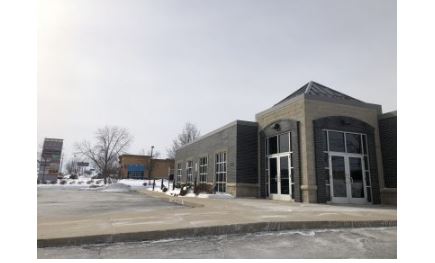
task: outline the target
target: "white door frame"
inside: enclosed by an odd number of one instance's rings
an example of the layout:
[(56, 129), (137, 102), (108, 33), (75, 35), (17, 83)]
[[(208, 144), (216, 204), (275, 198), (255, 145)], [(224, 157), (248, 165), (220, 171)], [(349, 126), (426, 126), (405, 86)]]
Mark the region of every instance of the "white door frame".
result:
[[(330, 169), (329, 170), (329, 177), (331, 198), (331, 202), (336, 203), (348, 203), (363, 204), (367, 204), (367, 189), (366, 187), (365, 176), (364, 159), (362, 154), (349, 153), (337, 152), (329, 152), (328, 160)], [(344, 157), (345, 173), (346, 197), (334, 197), (333, 180), (332, 169), (333, 171), (332, 162), (332, 156)], [(361, 159), (361, 164), (363, 187), (364, 194), (364, 198), (353, 198), (352, 195), (351, 182), (349, 158), (357, 158)]]
[[(268, 191), (270, 199), (277, 200), (283, 200), (288, 201), (292, 200), (291, 195), (292, 197), (292, 190), (291, 186), (292, 182), (291, 165), (290, 152), (285, 152), (287, 153), (280, 153), (272, 154), (267, 156), (268, 168), (269, 166), (268, 173)], [(289, 194), (281, 194), (281, 187), (280, 158), (282, 157), (287, 157), (288, 159), (289, 183)], [(271, 178), (270, 173), (270, 159), (276, 159), (277, 165), (277, 176), (276, 174), (277, 182), (277, 193), (273, 195), (270, 191), (270, 182)]]

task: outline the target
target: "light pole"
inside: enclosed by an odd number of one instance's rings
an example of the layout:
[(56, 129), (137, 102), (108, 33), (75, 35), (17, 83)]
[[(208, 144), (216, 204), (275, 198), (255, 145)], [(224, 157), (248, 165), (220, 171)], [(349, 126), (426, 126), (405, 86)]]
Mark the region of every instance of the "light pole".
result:
[(149, 171), (148, 175), (149, 179), (151, 179), (152, 165), (153, 152), (154, 146), (151, 146), (150, 162), (149, 163)]

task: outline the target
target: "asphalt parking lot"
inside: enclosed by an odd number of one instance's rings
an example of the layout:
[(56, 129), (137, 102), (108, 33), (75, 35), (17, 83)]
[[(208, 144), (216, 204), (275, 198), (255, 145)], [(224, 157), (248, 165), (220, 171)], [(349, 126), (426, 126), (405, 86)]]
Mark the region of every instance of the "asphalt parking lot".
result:
[(156, 211), (167, 209), (172, 209), (183, 208), (183, 206), (147, 196), (134, 191), (128, 192), (107, 192), (96, 190), (85, 190), (79, 187), (48, 186), (50, 187), (38, 187), (37, 195), (38, 203), (38, 223), (49, 223), (55, 220), (70, 220), (97, 217), (106, 215), (109, 216), (127, 213), (132, 213), (151, 214)]
[(396, 227), (380, 228), (333, 229), (323, 230), (315, 230), (268, 232), (246, 234), (211, 236), (192, 238), (161, 240), (144, 242), (118, 243), (69, 247), (38, 248), (38, 258), (116, 258), (199, 258), (397, 258), (397, 240)]

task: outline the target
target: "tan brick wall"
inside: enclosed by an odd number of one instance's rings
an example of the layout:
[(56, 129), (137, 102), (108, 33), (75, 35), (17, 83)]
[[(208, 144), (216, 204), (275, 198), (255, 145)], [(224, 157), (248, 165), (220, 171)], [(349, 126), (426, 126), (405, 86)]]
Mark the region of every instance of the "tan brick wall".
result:
[[(149, 168), (150, 160), (149, 156), (133, 155), (124, 155), (120, 157), (121, 173), (121, 178), (127, 178), (128, 170), (128, 165), (136, 164), (140, 164), (145, 166)], [(152, 178), (168, 178), (168, 169), (174, 169), (174, 160), (170, 159), (152, 159), (153, 167), (151, 174)], [(149, 177), (147, 171), (145, 171), (145, 178)]]
[[(288, 119), (295, 120), (300, 122), (300, 151), (301, 173), (302, 180), (301, 185), (303, 200), (305, 202), (311, 201), (308, 195), (308, 190), (309, 192), (307, 173), (308, 175), (308, 170), (306, 154), (306, 150), (305, 113), (305, 101), (303, 97), (301, 97), (289, 103), (288, 103), (269, 111), (261, 113), (256, 116), (256, 119), (259, 124), (259, 131), (274, 122), (281, 119)], [(261, 169), (259, 167), (259, 173), (261, 173)], [(260, 156), (259, 158), (264, 158), (264, 156)], [(316, 187), (315, 185), (310, 187)], [(260, 159), (258, 163), (260, 164)]]

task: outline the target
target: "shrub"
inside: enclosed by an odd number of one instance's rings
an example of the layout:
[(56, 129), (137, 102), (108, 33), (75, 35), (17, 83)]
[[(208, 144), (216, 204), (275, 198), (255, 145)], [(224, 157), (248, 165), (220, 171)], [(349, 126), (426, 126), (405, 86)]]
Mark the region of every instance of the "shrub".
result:
[(98, 185), (103, 181), (101, 180), (97, 180), (95, 183)]
[(83, 181), (78, 181), (78, 184), (83, 184)]
[(73, 174), (69, 176), (69, 179), (78, 179), (78, 176)]
[(71, 181), (71, 182), (68, 183), (70, 184), (75, 184), (75, 181)]
[(147, 183), (145, 182), (144, 181), (143, 186), (147, 186)]
[(61, 180), (60, 183), (62, 185), (66, 184), (66, 180)]
[(204, 183), (200, 183), (202, 184), (198, 184), (195, 188), (194, 186), (194, 193), (197, 195), (202, 192), (203, 193), (212, 194), (213, 192), (213, 185)]
[(94, 180), (89, 180), (85, 183), (87, 184), (91, 184), (93, 181)]
[(102, 186), (99, 185), (91, 185), (88, 187), (93, 188), (97, 188)]
[(165, 192), (169, 191), (168, 190), (168, 188), (167, 187), (163, 187), (162, 191)]
[(180, 196), (184, 196), (188, 193), (188, 189), (186, 187), (182, 187), (184, 188), (181, 188), (180, 192)]
[(56, 184), (57, 182), (57, 180), (54, 180), (50, 181), (50, 184)]

